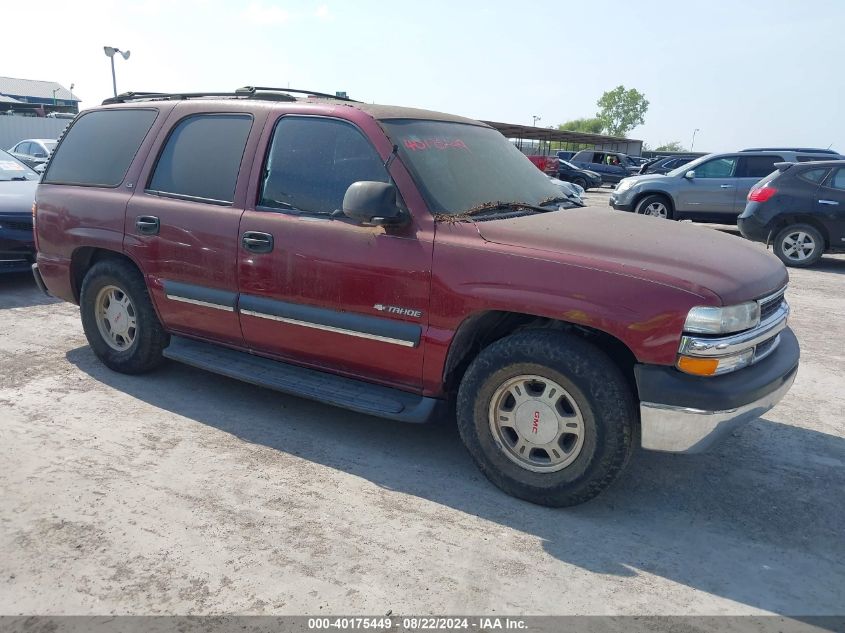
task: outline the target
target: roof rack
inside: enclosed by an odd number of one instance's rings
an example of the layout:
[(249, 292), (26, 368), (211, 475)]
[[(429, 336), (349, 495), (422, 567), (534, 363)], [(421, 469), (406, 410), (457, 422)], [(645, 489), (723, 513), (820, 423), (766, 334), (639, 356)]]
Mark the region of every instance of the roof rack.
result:
[(241, 98), (280, 101), (296, 101), (296, 97), (287, 93), (295, 93), (310, 96), (357, 103), (357, 101), (344, 97), (318, 92), (298, 89), (246, 86), (231, 92), (202, 92), (180, 93), (144, 92), (126, 92), (103, 101), (101, 105), (108, 105), (133, 101), (150, 100), (183, 100), (212, 97)]
[(790, 151), (810, 153), (814, 153), (838, 155), (837, 151), (830, 149), (811, 148), (799, 147), (766, 147), (762, 148), (751, 148), (740, 150), (742, 152)]

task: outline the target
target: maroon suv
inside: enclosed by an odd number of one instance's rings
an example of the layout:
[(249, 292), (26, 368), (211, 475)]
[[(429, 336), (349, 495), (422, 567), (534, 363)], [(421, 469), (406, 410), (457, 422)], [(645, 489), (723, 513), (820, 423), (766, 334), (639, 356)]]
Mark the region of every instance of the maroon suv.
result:
[(752, 245), (715, 231), (605, 210), (564, 208), (554, 185), (497, 131), (479, 122), (441, 113), (251, 88), (228, 94), (126, 94), (81, 114), (60, 141), (36, 194), (37, 280), (55, 296), (80, 304), (83, 326), (93, 351), (109, 367), (122, 373), (144, 373), (168, 358), (284, 392), (395, 420), (423, 423), (445, 404), (455, 410), (461, 437), (477, 465), (494, 484), (511, 494), (545, 505), (573, 505), (595, 496), (620, 473), (637, 442), (650, 450), (697, 452), (737, 422), (756, 417), (777, 403), (793, 383), (799, 360), (798, 342), (787, 325), (786, 270), (775, 257)]

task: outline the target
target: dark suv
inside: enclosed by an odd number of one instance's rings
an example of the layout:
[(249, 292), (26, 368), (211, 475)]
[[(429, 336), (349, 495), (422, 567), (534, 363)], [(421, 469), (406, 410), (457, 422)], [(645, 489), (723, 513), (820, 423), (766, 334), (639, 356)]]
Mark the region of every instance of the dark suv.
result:
[(845, 252), (845, 164), (842, 160), (777, 164), (778, 170), (751, 189), (744, 212), (739, 217), (737, 223), (743, 237), (772, 245), (775, 253), (787, 266), (806, 267), (816, 263), (825, 252)]
[(477, 121), (442, 113), (311, 96), (298, 100), (285, 90), (247, 88), (228, 94), (127, 94), (78, 115), (60, 142), (38, 187), (35, 217), (38, 254), (35, 272), (52, 294), (79, 304), (83, 328), (94, 353), (111, 369), (128, 374), (149, 371), (168, 358), (276, 390), (394, 420), (420, 423), (451, 410), (470, 456), (491, 481), (509, 493), (540, 504), (568, 506), (595, 496), (621, 472), (637, 442), (652, 450), (692, 452), (775, 405), (791, 387), (799, 364), (799, 344), (787, 324), (786, 269), (773, 255), (737, 238), (687, 225), (653, 222), (607, 210), (565, 208), (559, 189), (498, 131)]

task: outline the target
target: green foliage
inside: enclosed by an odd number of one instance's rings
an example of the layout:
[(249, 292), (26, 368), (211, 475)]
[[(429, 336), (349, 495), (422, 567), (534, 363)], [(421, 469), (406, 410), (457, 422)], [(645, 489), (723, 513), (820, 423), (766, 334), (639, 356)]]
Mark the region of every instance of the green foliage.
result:
[(654, 151), (659, 152), (680, 152), (687, 151), (685, 147), (681, 143), (677, 141), (674, 141), (662, 144), (655, 148)]
[(598, 134), (602, 133), (604, 126), (603, 122), (598, 118), (578, 118), (559, 125), (558, 126), (559, 130)]
[(622, 84), (611, 90), (605, 92), (597, 102), (599, 109), (596, 118), (601, 121), (603, 129), (609, 134), (615, 136), (623, 136), (638, 125), (644, 124), (644, 116), (648, 109), (649, 103), (644, 94), (632, 88), (627, 90)]

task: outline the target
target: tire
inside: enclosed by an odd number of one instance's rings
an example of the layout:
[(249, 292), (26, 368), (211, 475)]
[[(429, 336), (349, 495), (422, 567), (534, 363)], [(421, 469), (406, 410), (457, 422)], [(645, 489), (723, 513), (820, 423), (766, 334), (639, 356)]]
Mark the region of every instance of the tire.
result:
[(581, 187), (586, 191), (589, 189), (588, 184), (586, 180), (580, 177), (573, 179), (573, 184), (575, 184)]
[(774, 241), (773, 246), (775, 254), (786, 266), (799, 268), (812, 266), (819, 260), (824, 252), (825, 245), (824, 238), (816, 228), (807, 224), (792, 224), (779, 231)]
[[(96, 263), (84, 277), (80, 295), (80, 310), (83, 327), (89, 343), (96, 356), (109, 368), (120, 373), (135, 374), (151, 371), (163, 361), (162, 351), (169, 344), (169, 336), (164, 330), (153, 308), (143, 277), (136, 267), (127, 261), (115, 259), (108, 259)], [(134, 318), (134, 328), (130, 326)]]
[[(634, 397), (621, 371), (600, 349), (572, 334), (550, 330), (528, 330), (511, 335), (492, 344), (481, 352), (469, 366), (459, 386), (456, 408), (459, 433), (474, 462), (490, 481), (508, 494), (540, 505), (558, 507), (575, 505), (591, 499), (609, 486), (621, 472), (631, 455), (637, 418)], [(514, 386), (519, 386), (525, 400), (517, 405), (508, 401), (515, 396)], [(526, 452), (518, 453), (520, 442), (528, 447)], [(564, 425), (568, 427), (558, 440), (556, 435)], [(539, 445), (552, 446), (552, 453)]]
[(635, 210), (637, 214), (666, 219), (672, 219), (673, 215), (670, 203), (666, 197), (659, 195), (649, 195), (644, 198), (636, 205)]

